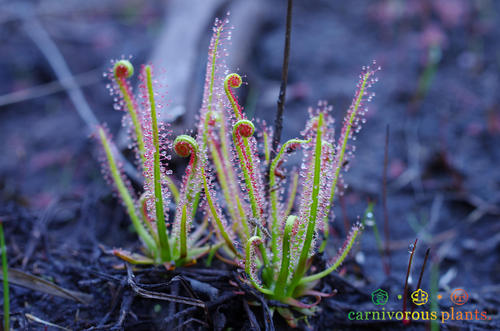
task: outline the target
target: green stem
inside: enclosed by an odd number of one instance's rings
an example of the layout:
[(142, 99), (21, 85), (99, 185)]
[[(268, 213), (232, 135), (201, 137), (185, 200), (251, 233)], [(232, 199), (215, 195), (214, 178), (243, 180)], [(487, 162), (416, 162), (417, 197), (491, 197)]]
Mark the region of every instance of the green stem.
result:
[[(238, 154), (240, 160), (240, 164), (244, 173), (245, 181), (249, 195), (252, 211), (253, 217), (257, 219), (260, 223), (262, 219), (259, 207), (257, 201), (256, 194), (250, 174), (253, 170), (253, 160), (248, 142), (246, 137), (242, 137), (239, 132), (239, 128), (243, 125), (247, 125), (251, 126), (253, 135), (254, 126), (252, 122), (247, 120), (240, 120), (234, 125), (233, 130), (233, 138)], [(269, 263), (266, 250), (262, 242), (259, 247), (264, 265), (268, 267)], [(240, 138), (242, 139), (245, 147), (247, 160), (245, 159), (243, 151), (238, 141)], [(260, 235), (261, 234), (261, 230), (257, 228), (257, 234)]]
[[(250, 199), (253, 217), (258, 219), (262, 224), (262, 216), (257, 203), (256, 194), (254, 189), (252, 180), (249, 173), (254, 171), (253, 166), (254, 165), (252, 152), (247, 138), (252, 136), (255, 128), (252, 122), (243, 118), (240, 108), (230, 88), (237, 88), (241, 86), (242, 80), (238, 74), (233, 73), (228, 75), (227, 75), (224, 81), (224, 86), (227, 98), (229, 99), (236, 117), (238, 120), (233, 127), (233, 140), (237, 150), (244, 176)], [(263, 244), (260, 244), (259, 247), (264, 265), (268, 266), (268, 262), (267, 253)], [(244, 136), (240, 133), (239, 128), (244, 125), (246, 125), (248, 129)], [(245, 148), (246, 160), (244, 156), (244, 152), (239, 143), (240, 137), (243, 141), (243, 144)], [(256, 233), (260, 234), (261, 230), (259, 228)]]
[(333, 265), (323, 271), (319, 273), (304, 277), (299, 281), (299, 285), (315, 281), (326, 276), (338, 268), (343, 262), (347, 256), (351, 249), (357, 237), (361, 230), (360, 228), (356, 228), (349, 237), (349, 241), (347, 243), (344, 247), (341, 254), (337, 260), (335, 261)]
[[(191, 217), (195, 217), (198, 206), (200, 194), (198, 185), (193, 187), (192, 183), (192, 179), (198, 176), (199, 150), (196, 140), (190, 136), (186, 135), (179, 135), (174, 141), (174, 149), (177, 154), (182, 157), (186, 157), (190, 156), (189, 164), (186, 170), (184, 181), (181, 188), (181, 193), (184, 200), (180, 199), (181, 203), (187, 203), (191, 208)], [(176, 245), (173, 249), (177, 249)], [(174, 239), (178, 241), (178, 238)]]
[(3, 287), (3, 309), (4, 313), (3, 320), (4, 330), (10, 330), (10, 309), (9, 286), (8, 269), (7, 254), (5, 240), (2, 221), (0, 221), (0, 246), (2, 253), (2, 265)]
[(195, 194), (194, 199), (192, 205), (192, 217), (195, 218), (196, 213), (198, 209), (200, 197), (200, 193), (199, 191)]
[(160, 244), (160, 254), (161, 260), (165, 262), (171, 260), (171, 255), (168, 238), (165, 221), (165, 218), (163, 204), (163, 197), (161, 183), (161, 179), (159, 143), (159, 134), (158, 129), (156, 108), (152, 83), (151, 70), (150, 66), (145, 66), (146, 76), (146, 81), (148, 92), (149, 102), (151, 113), (151, 120), (153, 139), (153, 144), (155, 149), (154, 154), (154, 186), (155, 204), (157, 228)]
[(336, 169), (331, 189), (331, 193), (328, 207), (325, 214), (328, 215), (333, 202), (340, 171), (342, 167), (344, 156), (352, 125), (357, 114), (359, 106), (363, 97), (367, 81), (371, 74), (372, 73), (368, 72), (364, 76), (361, 87), (359, 92), (358, 97), (355, 102), (354, 109), (351, 114), (348, 120), (348, 125), (347, 125), (338, 160), (337, 159)]
[(182, 205), (182, 214), (180, 228), (180, 259), (184, 259), (187, 255), (187, 225), (186, 227), (187, 220), (186, 209), (186, 205)]
[(167, 175), (165, 175), (164, 178), (165, 179), (169, 189), (173, 196), (175, 203), (178, 203), (179, 201), (180, 196), (179, 191), (176, 185), (172, 179)]
[(215, 221), (220, 233), (227, 245), (231, 250), (236, 256), (240, 255), (234, 246), (232, 241), (223, 224), (217, 212), (217, 209), (212, 198), (209, 188), (204, 168), (202, 168), (201, 171), (203, 182), (205, 194), (210, 211), (214, 220)]
[(217, 30), (215, 39), (212, 57), (212, 61), (211, 72), (210, 81), (209, 92), (207, 108), (209, 113), (211, 111), (211, 107), (213, 95), (213, 89), (215, 78), (215, 74), (217, 55), (218, 46), (220, 41), (220, 34), (222, 29), (221, 25)]
[(323, 113), (319, 113), (317, 125), (317, 129), (315, 146), (315, 150), (313, 184), (312, 196), (311, 197), (312, 201), (310, 213), (304, 242), (297, 267), (291, 282), (291, 285), (288, 290), (288, 294), (291, 295), (303, 276), (306, 270), (307, 259), (308, 259), (313, 237), (315, 231), (318, 205), (319, 201), (320, 179), (321, 166), (322, 144), (323, 120)]
[(276, 176), (275, 172), (280, 160), (283, 156), (285, 152), (291, 144), (300, 144), (309, 142), (310, 140), (292, 139), (283, 144), (278, 154), (274, 159), (271, 164), (269, 172), (269, 186), (271, 189), (270, 195), (271, 203), (271, 216), (272, 220), (271, 229), (271, 247), (273, 254), (273, 263), (277, 262), (279, 257), (278, 252), (278, 245), (277, 241), (279, 236), (278, 209), (277, 207), (278, 203), (278, 197), (276, 185)]
[(319, 252), (322, 253), (323, 253), (327, 245), (327, 243), (329, 236), (329, 229), (328, 218), (325, 217), (325, 225), (323, 232), (323, 239), (319, 248)]
[(296, 171), (293, 176), (290, 194), (289, 195), (287, 206), (285, 212), (285, 216), (289, 216), (291, 212), (293, 207), (297, 192), (299, 175)]
[(212, 112), (213, 86), (214, 88), (215, 76), (216, 66), (218, 46), (220, 41), (220, 34), (222, 30), (222, 25), (217, 30), (215, 38), (214, 43), (212, 54), (212, 59), (210, 71), (210, 78), (209, 91), (207, 103), (207, 111), (205, 115), (204, 129), (202, 134), (203, 142), (202, 150), (205, 150), (207, 143), (208, 138), (207, 135), (207, 124)]
[(264, 150), (265, 160), (266, 164), (268, 164), (270, 160), (270, 150), (269, 141), (269, 137), (266, 131), (264, 129), (263, 134)]
[(144, 241), (150, 252), (155, 254), (156, 250), (156, 246), (153, 239), (146, 230), (140, 221), (136, 213), (136, 209), (132, 198), (128, 190), (121, 177), (108, 140), (102, 128), (99, 128), (100, 141), (103, 147), (104, 148), (111, 174), (117, 190), (127, 209), (128, 214), (132, 221), (134, 227), (140, 238)]
[(297, 218), (295, 215), (290, 215), (287, 220), (284, 231), (282, 246), (282, 260), (280, 272), (278, 278), (275, 290), (275, 294), (279, 299), (285, 295), (285, 288), (288, 278), (289, 273), (290, 255), (290, 248), (291, 232), (295, 222)]
[(255, 279), (254, 279), (253, 275), (250, 270), (251, 269), (252, 257), (251, 251), (256, 242), (262, 242), (261, 238), (258, 236), (253, 236), (247, 241), (246, 248), (246, 250), (245, 271), (249, 278), (251, 283), (256, 289), (265, 294), (272, 295), (274, 294), (272, 290), (266, 289), (259, 285), (257, 280)]
[[(230, 191), (229, 185), (229, 181), (225, 171), (222, 161), (217, 152), (215, 144), (212, 140), (208, 140), (209, 144), (213, 162), (214, 162), (215, 168), (220, 185), (229, 210), (230, 215), (233, 220), (237, 220), (239, 218), (237, 214), (237, 210), (238, 204), (234, 205), (233, 199), (240, 199), (235, 193)], [(246, 235), (249, 236), (249, 232), (248, 225), (246, 221), (242, 223)]]
[(159, 239), (157, 234), (153, 227), (153, 226), (149, 220), (147, 212), (147, 205), (146, 207), (147, 200), (145, 196), (142, 196), (139, 200), (141, 215), (144, 223), (147, 229), (155, 241), (156, 247), (160, 247)]

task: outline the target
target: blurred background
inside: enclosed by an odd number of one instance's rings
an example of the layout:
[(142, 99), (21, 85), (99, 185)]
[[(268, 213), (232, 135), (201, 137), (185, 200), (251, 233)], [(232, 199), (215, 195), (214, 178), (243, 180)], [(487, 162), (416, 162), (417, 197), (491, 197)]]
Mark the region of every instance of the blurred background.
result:
[[(385, 282), (392, 288), (403, 285), (408, 261), (408, 245), (419, 237), (415, 263), (420, 268), (426, 248), (430, 247), (432, 265), (439, 269), (439, 290), (462, 287), (473, 292), (475, 302), (495, 311), (500, 290), (500, 147), (500, 2), (491, 0), (408, 0), (350, 1), (312, 0), (294, 2), (289, 80), (284, 121), (283, 140), (297, 136), (305, 123), (307, 108), (324, 99), (333, 105), (338, 125), (351, 101), (361, 68), (375, 60), (382, 67), (364, 127), (356, 141), (357, 152), (345, 180), (350, 186), (335, 207), (334, 239), (328, 254), (332, 254), (350, 226), (363, 214), (369, 200), (375, 202), (374, 217), (387, 250), (381, 258), (371, 227), (367, 227), (352, 262), (356, 275), (347, 277), (370, 292)], [(234, 31), (228, 66), (246, 76), (240, 96), (249, 117), (261, 118), (273, 124), (280, 82), (284, 40), (286, 1), (274, 0), (174, 0), (170, 1), (108, 0), (67, 1), (47, 0), (43, 1), (0, 1), (0, 215), (6, 226), (10, 265), (41, 274), (59, 270), (54, 280), (71, 287), (71, 279), (64, 278), (69, 257), (79, 261), (100, 255), (96, 242), (112, 246), (130, 246), (137, 240), (127, 229), (129, 223), (101, 177), (94, 140), (88, 138), (93, 124), (106, 122), (114, 136), (121, 142), (121, 113), (114, 110), (103, 75), (110, 65), (110, 60), (131, 55), (136, 66), (149, 61), (166, 72), (162, 76), (169, 105), (166, 110), (176, 133), (191, 129), (200, 104), (209, 39), (214, 18), (223, 16), (229, 11)], [(387, 214), (382, 202), (386, 126), (390, 126), (387, 169)], [(390, 231), (383, 232), (386, 215)], [(391, 265), (389, 274), (382, 266)], [(430, 285), (426, 275), (424, 288)]]

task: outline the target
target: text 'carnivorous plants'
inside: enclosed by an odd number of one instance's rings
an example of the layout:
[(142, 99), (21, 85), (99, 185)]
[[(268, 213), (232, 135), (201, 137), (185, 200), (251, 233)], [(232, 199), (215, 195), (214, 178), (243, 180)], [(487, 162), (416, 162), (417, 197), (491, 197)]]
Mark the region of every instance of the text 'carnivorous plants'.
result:
[[(124, 118), (144, 181), (144, 191), (140, 196), (135, 195), (119, 164), (118, 154), (104, 127), (98, 128), (98, 136), (104, 151), (105, 173), (121, 199), (145, 248), (145, 256), (116, 250), (115, 254), (130, 262), (137, 263), (165, 264), (172, 267), (186, 265), (212, 250), (218, 250), (217, 255), (224, 261), (244, 267), (247, 282), (270, 299), (278, 300), (307, 314), (312, 312), (313, 308), (325, 294), (313, 289), (318, 280), (335, 270), (346, 257), (361, 229), (359, 225), (354, 226), (336, 256), (325, 270), (314, 273), (310, 272), (313, 254), (323, 248), (328, 235), (328, 224), (337, 186), (343, 186), (342, 173), (348, 167), (347, 162), (353, 155), (354, 147), (349, 143), (365, 121), (366, 103), (374, 96), (368, 90), (376, 80), (375, 75), (379, 68), (363, 68), (353, 101), (344, 118), (341, 132), (336, 139), (333, 128), (332, 107), (321, 101), (317, 107), (309, 110), (309, 119), (299, 138), (289, 140), (282, 145), (274, 159), (270, 159), (270, 145), (272, 130), (261, 123), (262, 129), (258, 134), (254, 122), (247, 118), (233, 91), (242, 84), (242, 78), (237, 73), (229, 73), (225, 63), (231, 32), (226, 20), (216, 20), (210, 44), (203, 99), (195, 136), (182, 135), (172, 140), (166, 124), (159, 122), (161, 107), (156, 99), (151, 66), (143, 66), (140, 74), (139, 97), (134, 95), (129, 79), (134, 70), (129, 60), (118, 60), (108, 74), (112, 82), (109, 87), (116, 98), (116, 107), (125, 111)], [(189, 157), (189, 164), (178, 188), (167, 167), (169, 149), (173, 149), (179, 156)], [(300, 149), (303, 156), (300, 170), (287, 173), (283, 166), (289, 154)], [(291, 311), (285, 308), (277, 308), (289, 321), (294, 320)], [(312, 296), (316, 301), (308, 304), (298, 299), (303, 296)], [(209, 227), (214, 230), (216, 239), (209, 238)]]

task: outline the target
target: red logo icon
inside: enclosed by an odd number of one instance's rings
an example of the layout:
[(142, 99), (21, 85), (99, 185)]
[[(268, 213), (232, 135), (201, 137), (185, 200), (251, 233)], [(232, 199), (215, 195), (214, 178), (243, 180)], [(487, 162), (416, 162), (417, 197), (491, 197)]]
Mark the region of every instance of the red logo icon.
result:
[(451, 293), (450, 298), (453, 303), (457, 305), (461, 305), (465, 304), (468, 300), (468, 295), (466, 291), (462, 289), (456, 289)]

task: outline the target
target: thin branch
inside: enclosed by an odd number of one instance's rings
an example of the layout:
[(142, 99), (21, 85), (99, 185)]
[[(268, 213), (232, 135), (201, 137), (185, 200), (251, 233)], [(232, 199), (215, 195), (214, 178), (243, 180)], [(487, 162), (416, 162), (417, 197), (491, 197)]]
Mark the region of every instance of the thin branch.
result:
[(200, 307), (205, 309), (206, 307), (205, 303), (198, 299), (196, 299), (168, 294), (159, 292), (155, 292), (144, 289), (137, 285), (134, 279), (134, 276), (131, 268), (127, 263), (127, 282), (135, 294), (141, 297), (172, 302), (194, 306)]
[[(0, 96), (0, 106), (4, 106), (22, 102), (37, 98), (54, 94), (65, 90), (60, 81), (56, 80), (49, 83), (38, 85), (6, 94)], [(99, 76), (100, 69), (97, 69), (73, 76), (79, 87), (91, 85), (100, 81)]]
[[(275, 125), (272, 144), (270, 160), (272, 160), (276, 157), (278, 146), (280, 142), (283, 125), (283, 115), (285, 103), (286, 92), (288, 76), (288, 71), (290, 48), (291, 25), (292, 17), (292, 12), (293, 0), (288, 0), (287, 8), (286, 25), (285, 41), (284, 52), (284, 56), (282, 68), (282, 73), (280, 91), (277, 103), (277, 110), (276, 117), (274, 125)], [(267, 174), (269, 173), (270, 165), (269, 163), (268, 168)]]
[(63, 56), (44, 28), (34, 16), (26, 19), (24, 27), (27, 33), (46, 58), (57, 77), (60, 83), (66, 90), (79, 115), (90, 128), (92, 128), (99, 124), (99, 122), (92, 111), (83, 94), (70, 71), (66, 62)]
[[(423, 276), (427, 262), (429, 256), (430, 250), (430, 248), (427, 248), (424, 259), (422, 267), (420, 273), (417, 285), (416, 290), (420, 289), (421, 284)], [(415, 305), (412, 305), (412, 309), (411, 312), (413, 312), (415, 307)]]
[(420, 288), (422, 279), (423, 278), (423, 274), (425, 270), (426, 265), (430, 251), (430, 248), (427, 248), (424, 259), (423, 263), (419, 277), (419, 279), (417, 285), (417, 291)]
[[(416, 238), (412, 248), (411, 254), (409, 260), (408, 266), (405, 283), (403, 294), (403, 307), (402, 309), (404, 317), (407, 309), (407, 301), (408, 281), (409, 279), (412, 262), (413, 257), (416, 249), (418, 238)], [(409, 323), (409, 319), (403, 318), (403, 322), (405, 325)]]

